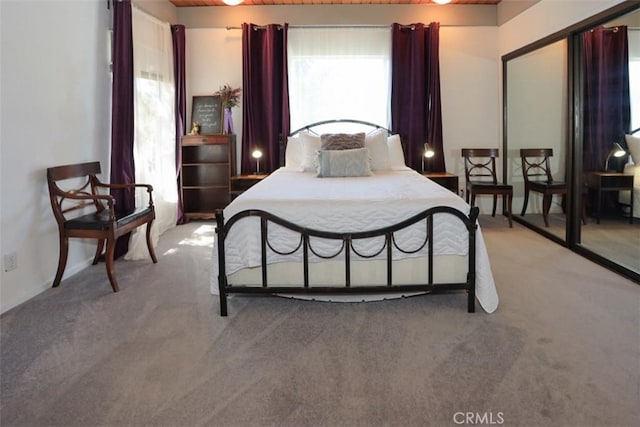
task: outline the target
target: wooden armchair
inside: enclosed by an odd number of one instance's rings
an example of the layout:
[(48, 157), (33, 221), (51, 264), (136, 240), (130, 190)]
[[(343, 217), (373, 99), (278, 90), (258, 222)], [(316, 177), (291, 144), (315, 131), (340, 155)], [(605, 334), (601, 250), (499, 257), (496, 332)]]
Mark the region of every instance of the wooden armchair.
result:
[[(96, 252), (93, 261), (94, 266), (100, 260), (106, 242), (105, 258), (107, 274), (113, 291), (118, 292), (119, 288), (114, 272), (114, 253), (116, 241), (119, 237), (132, 231), (140, 225), (146, 224), (146, 241), (153, 263), (157, 263), (150, 237), (151, 226), (155, 216), (152, 194), (153, 189), (151, 185), (143, 184), (103, 184), (97, 177), (101, 170), (99, 161), (47, 168), (47, 178), (52, 209), (58, 225), (60, 246), (59, 261), (53, 287), (59, 286), (65, 269), (68, 255), (69, 238), (92, 238), (98, 240)], [(109, 194), (99, 194), (99, 189), (127, 189), (136, 187), (146, 188), (149, 198), (148, 207), (136, 208), (133, 212), (121, 213), (116, 210), (114, 198)], [(65, 180), (73, 180), (68, 185), (74, 188), (63, 190), (57, 183)]]
[(524, 201), (521, 216), (524, 216), (527, 208), (530, 191), (539, 192), (543, 197), (543, 216), (546, 228), (550, 226), (548, 216), (550, 209), (553, 195), (567, 195), (567, 183), (553, 180), (550, 165), (550, 159), (553, 155), (553, 150), (550, 148), (541, 149), (535, 148), (533, 149), (521, 149), (520, 153), (522, 164), (522, 169), (524, 180)]
[(513, 188), (511, 185), (498, 183), (496, 171), (496, 159), (499, 155), (499, 150), (496, 148), (466, 148), (461, 150), (461, 154), (464, 159), (466, 186), (466, 200), (471, 206), (475, 206), (475, 199), (477, 195), (493, 195), (493, 205), (492, 216), (495, 216), (497, 204), (497, 199), (498, 195), (506, 197), (507, 215), (509, 223), (509, 227), (512, 227), (512, 210)]

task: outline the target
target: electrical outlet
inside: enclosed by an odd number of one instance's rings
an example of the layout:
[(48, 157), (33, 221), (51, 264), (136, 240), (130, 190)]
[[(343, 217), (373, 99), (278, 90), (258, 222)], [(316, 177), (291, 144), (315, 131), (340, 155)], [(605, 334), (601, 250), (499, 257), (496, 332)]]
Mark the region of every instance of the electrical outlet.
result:
[(13, 253), (5, 254), (4, 257), (4, 271), (7, 272), (17, 269), (18, 266), (17, 261), (17, 254), (18, 253), (14, 252)]
[(459, 190), (459, 196), (462, 198), (464, 198), (464, 190), (465, 189), (461, 188)]

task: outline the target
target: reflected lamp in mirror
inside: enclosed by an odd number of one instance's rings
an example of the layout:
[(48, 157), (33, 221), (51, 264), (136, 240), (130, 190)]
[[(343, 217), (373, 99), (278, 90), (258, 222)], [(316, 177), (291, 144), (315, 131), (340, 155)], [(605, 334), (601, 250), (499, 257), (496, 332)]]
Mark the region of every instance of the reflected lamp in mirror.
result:
[[(608, 154), (605, 163), (604, 172), (609, 171), (609, 163), (612, 158), (620, 158), (626, 155), (626, 151), (618, 142), (614, 143), (612, 148)], [(618, 173), (617, 167), (613, 167), (614, 171)]]
[(433, 157), (435, 153), (428, 143), (425, 143), (424, 145), (422, 159), (422, 173), (424, 173), (428, 172), (428, 163), (429, 159)]
[(261, 150), (259, 148), (255, 148), (252, 153), (252, 157), (256, 160), (256, 170), (255, 174), (257, 175), (261, 174), (260, 167), (260, 160), (263, 154)]

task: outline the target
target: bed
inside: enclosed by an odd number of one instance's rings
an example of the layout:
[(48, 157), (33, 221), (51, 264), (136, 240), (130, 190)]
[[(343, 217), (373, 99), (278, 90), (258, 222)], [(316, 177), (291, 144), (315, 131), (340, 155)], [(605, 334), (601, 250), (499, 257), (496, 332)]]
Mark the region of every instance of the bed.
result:
[(619, 202), (626, 205), (630, 205), (631, 197), (633, 197), (633, 212), (630, 214), (635, 218), (640, 218), (640, 129), (636, 129), (633, 134), (625, 135), (625, 138), (630, 156), (630, 160), (624, 167), (623, 173), (633, 175), (634, 177), (633, 185), (634, 191), (619, 191)]
[[(383, 128), (364, 122), (341, 120), (312, 124), (292, 133), (286, 140), (285, 165), (239, 196), (215, 216), (217, 223), (211, 274), (211, 293), (219, 295), (221, 316), (227, 316), (227, 297), (232, 294), (268, 294), (328, 301), (355, 301), (401, 297), (427, 293), (459, 292), (466, 295), (467, 309), (473, 313), (476, 299), (487, 313), (495, 311), (498, 305), (498, 297), (482, 233), (477, 223), (478, 209), (472, 208), (460, 197), (405, 166), (400, 139)], [(375, 130), (364, 133), (364, 152), (349, 148), (334, 151), (331, 145), (324, 147), (324, 133), (316, 129), (327, 123), (370, 126)], [(364, 132), (334, 132), (330, 135), (353, 136)], [(364, 171), (351, 172), (360, 168), (365, 163)]]

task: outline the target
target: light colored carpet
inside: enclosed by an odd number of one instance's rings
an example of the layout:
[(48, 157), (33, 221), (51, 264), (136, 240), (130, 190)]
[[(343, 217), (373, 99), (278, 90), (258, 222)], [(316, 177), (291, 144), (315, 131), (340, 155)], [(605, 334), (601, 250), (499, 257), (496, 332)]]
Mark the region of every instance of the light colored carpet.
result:
[(263, 297), (235, 297), (229, 300), (229, 318), (218, 316), (218, 298), (209, 294), (209, 269), (213, 228), (210, 223), (194, 222), (163, 234), (157, 251), (159, 263), (117, 261), (116, 267), (121, 293), (111, 293), (103, 265), (91, 267), (0, 317), (1, 396), (0, 421), (1, 426), (393, 426), (460, 425), (470, 412), (474, 420), (514, 426), (640, 426), (640, 286), (602, 268), (518, 224), (509, 229), (504, 218), (481, 218), (501, 302), (495, 314), (466, 313), (465, 295), (437, 295), (368, 303), (326, 303)]

